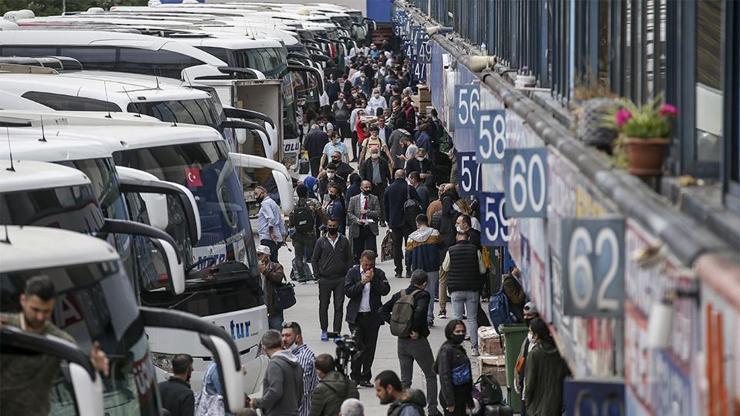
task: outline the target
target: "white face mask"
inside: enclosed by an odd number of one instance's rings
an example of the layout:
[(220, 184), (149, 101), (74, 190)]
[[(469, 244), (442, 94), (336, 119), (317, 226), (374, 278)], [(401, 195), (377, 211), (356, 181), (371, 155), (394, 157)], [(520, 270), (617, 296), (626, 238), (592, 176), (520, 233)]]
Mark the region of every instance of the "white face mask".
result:
[(530, 332), (529, 332), (527, 337), (529, 341), (530, 344), (534, 343), (534, 337), (532, 333)]
[(328, 173), (327, 174), (328, 178), (333, 178), (335, 175), (335, 173), (330, 172)]
[(459, 232), (464, 232), (464, 230), (458, 225), (456, 225), (456, 231)]
[(377, 153), (372, 153), (371, 156), (372, 159), (378, 159), (380, 155)]
[(426, 158), (418, 156), (417, 155), (416, 160), (421, 161), (422, 161)]

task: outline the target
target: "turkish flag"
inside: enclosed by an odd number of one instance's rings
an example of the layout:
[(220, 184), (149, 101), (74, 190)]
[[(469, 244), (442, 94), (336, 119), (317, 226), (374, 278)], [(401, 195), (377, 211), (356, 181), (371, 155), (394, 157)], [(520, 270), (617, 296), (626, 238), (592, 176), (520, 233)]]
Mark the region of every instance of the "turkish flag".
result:
[(204, 186), (202, 182), (199, 168), (185, 168), (186, 178), (188, 188), (189, 187), (199, 187)]

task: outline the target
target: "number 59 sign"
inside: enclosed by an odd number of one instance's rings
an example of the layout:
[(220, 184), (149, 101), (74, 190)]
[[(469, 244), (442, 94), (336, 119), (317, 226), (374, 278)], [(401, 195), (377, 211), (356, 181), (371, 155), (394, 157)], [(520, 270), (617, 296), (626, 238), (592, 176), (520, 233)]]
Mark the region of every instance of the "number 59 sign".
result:
[(508, 231), (509, 221), (504, 213), (506, 204), (506, 200), (504, 193), (494, 192), (481, 192), (477, 195), (480, 202), (481, 234), (481, 241), (483, 245), (492, 246), (505, 246), (510, 239), (509, 230)]
[(563, 304), (564, 314), (568, 316), (601, 317), (612, 317), (621, 316), (623, 311), (624, 287), (624, 243), (625, 227), (623, 219), (563, 219), (561, 228)]

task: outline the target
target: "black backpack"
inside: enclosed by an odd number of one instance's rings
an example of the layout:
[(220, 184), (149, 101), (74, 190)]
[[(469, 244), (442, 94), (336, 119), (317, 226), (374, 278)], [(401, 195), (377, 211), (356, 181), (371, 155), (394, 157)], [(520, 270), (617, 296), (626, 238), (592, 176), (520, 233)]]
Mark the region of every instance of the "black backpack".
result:
[(291, 223), (295, 228), (298, 233), (306, 234), (313, 233), (315, 225), (315, 216), (313, 210), (304, 202), (299, 202), (290, 216)]
[(415, 199), (411, 197), (410, 192), (410, 187), (411, 186), (407, 185), (407, 199), (404, 203), (403, 208), (404, 220), (404, 224), (411, 229), (416, 229), (416, 217), (422, 212), (422, 208), (419, 202)]

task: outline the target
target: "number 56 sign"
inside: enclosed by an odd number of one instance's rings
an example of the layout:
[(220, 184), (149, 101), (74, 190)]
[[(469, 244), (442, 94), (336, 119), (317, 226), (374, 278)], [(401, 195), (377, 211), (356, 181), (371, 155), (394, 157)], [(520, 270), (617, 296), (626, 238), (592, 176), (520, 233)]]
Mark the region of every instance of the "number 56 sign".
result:
[(621, 316), (623, 311), (624, 287), (624, 243), (625, 227), (623, 219), (562, 219), (562, 250), (562, 286), (564, 314), (568, 316), (601, 317), (610, 317)]

